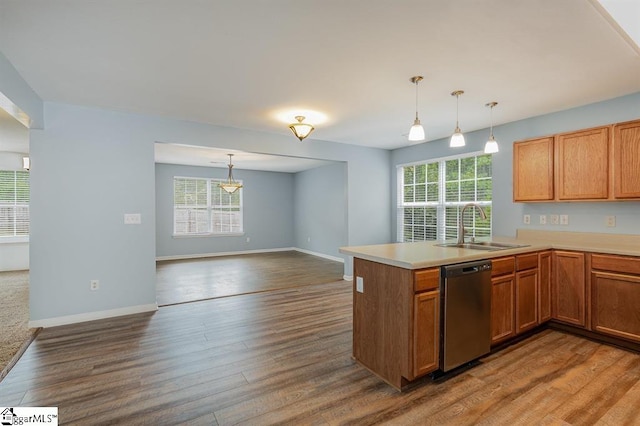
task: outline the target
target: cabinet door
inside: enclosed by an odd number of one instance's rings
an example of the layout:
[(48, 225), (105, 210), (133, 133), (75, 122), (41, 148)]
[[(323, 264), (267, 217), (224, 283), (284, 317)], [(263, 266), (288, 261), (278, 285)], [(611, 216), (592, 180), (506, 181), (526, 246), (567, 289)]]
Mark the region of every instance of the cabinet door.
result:
[(514, 285), (514, 275), (492, 278), (491, 320), (491, 342), (494, 344), (509, 338), (515, 336), (515, 323), (514, 306), (515, 300)]
[(423, 375), (438, 369), (439, 361), (439, 325), (440, 321), (439, 310), (439, 291), (431, 291), (414, 295), (414, 341), (413, 368), (414, 378)]
[(640, 301), (640, 276), (599, 272), (593, 272), (591, 276), (592, 290), (592, 329), (599, 332), (635, 341), (640, 341), (640, 317), (639, 313)]
[(613, 151), (614, 165), (614, 198), (640, 198), (640, 121), (617, 124), (614, 128)]
[(538, 292), (537, 286), (538, 276), (538, 268), (517, 272), (515, 281), (516, 285), (516, 289), (515, 293), (516, 301), (515, 313), (516, 319), (516, 333), (520, 333), (535, 327), (538, 323), (538, 308), (537, 304)]
[(539, 253), (538, 258), (538, 317), (539, 323), (543, 323), (551, 319), (551, 270), (552, 272), (551, 251), (546, 251)]
[(609, 147), (610, 135), (609, 126), (594, 129), (558, 135), (555, 142), (556, 150), (557, 178), (556, 184), (557, 196), (558, 200), (603, 199), (608, 198), (609, 176)]
[(559, 321), (565, 322), (574, 325), (586, 327), (586, 305), (585, 254), (578, 252), (554, 251), (553, 258), (553, 318)]
[(533, 140), (514, 143), (513, 148), (513, 179), (514, 201), (537, 201), (552, 200), (554, 196), (553, 185), (554, 187), (553, 137), (547, 137)]

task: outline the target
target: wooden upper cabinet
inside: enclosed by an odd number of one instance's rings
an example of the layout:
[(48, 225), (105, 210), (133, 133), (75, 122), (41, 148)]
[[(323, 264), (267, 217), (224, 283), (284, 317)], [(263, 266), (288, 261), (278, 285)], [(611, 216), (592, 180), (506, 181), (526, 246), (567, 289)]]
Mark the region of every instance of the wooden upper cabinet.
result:
[(640, 120), (631, 122), (621, 123), (614, 126), (613, 148), (614, 197), (619, 199), (632, 198), (640, 198)]
[(609, 198), (609, 173), (610, 127), (606, 126), (587, 130), (557, 135), (555, 141), (556, 179), (557, 200), (604, 199)]
[(514, 201), (540, 201), (553, 200), (554, 196), (554, 163), (553, 159), (554, 149), (554, 137), (546, 137), (538, 139), (519, 142), (514, 143), (513, 152), (513, 171)]

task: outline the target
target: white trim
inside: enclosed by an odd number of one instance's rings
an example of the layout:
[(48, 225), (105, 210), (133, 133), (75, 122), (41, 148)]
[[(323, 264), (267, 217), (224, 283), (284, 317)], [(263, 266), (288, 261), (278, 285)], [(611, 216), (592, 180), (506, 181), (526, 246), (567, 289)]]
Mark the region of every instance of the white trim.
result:
[(353, 281), (353, 276), (351, 275), (343, 275), (343, 280), (348, 281)]
[(114, 309), (110, 310), (91, 312), (79, 314), (57, 317), (33, 321), (29, 321), (29, 328), (37, 328), (41, 327), (45, 328), (78, 323), (128, 315), (147, 312), (158, 311), (158, 306), (156, 302), (152, 304), (140, 305)]
[(424, 160), (420, 160), (408, 163), (398, 164), (396, 166), (397, 169), (401, 169), (402, 167), (420, 165), (424, 164), (451, 160), (456, 159), (460, 159), (477, 156), (485, 155), (484, 151), (477, 151), (473, 152), (469, 152), (448, 156), (430, 159)]
[(193, 254), (180, 255), (164, 256), (157, 256), (156, 261), (178, 260), (191, 259), (203, 258), (210, 257), (214, 257), (245, 254), (264, 253), (270, 252), (291, 251), (297, 250), (293, 247), (288, 247), (286, 248), (264, 249), (248, 250), (244, 251), (222, 252), (211, 253)]
[(344, 263), (344, 259), (340, 257), (328, 255), (326, 254), (315, 252), (304, 249), (298, 248), (293, 249), (300, 252), (318, 257), (324, 258), (329, 260), (336, 261), (342, 263)]

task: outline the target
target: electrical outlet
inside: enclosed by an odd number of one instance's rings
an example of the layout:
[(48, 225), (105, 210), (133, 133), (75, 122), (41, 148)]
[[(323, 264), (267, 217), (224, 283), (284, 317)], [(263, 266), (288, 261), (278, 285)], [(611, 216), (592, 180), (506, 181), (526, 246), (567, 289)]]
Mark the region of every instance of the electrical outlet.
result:
[(363, 277), (357, 276), (356, 279), (356, 291), (360, 293), (364, 293), (364, 288)]
[(95, 291), (99, 290), (99, 280), (91, 280), (90, 283), (90, 290)]
[(550, 217), (550, 223), (553, 225), (558, 225), (559, 223), (559, 215), (555, 214), (551, 214)]
[(125, 213), (124, 216), (124, 223), (130, 225), (141, 224), (141, 214), (139, 213)]
[(569, 223), (569, 219), (568, 215), (560, 215), (560, 225), (568, 225)]
[(539, 221), (540, 225), (546, 225), (547, 223), (547, 219), (546, 215), (540, 215), (539, 217)]
[(606, 226), (609, 227), (615, 227), (616, 225), (616, 216), (610, 215), (611, 216), (606, 216), (605, 221)]
[(531, 222), (531, 216), (529, 214), (525, 214), (523, 217), (523, 223), (527, 225), (529, 225)]

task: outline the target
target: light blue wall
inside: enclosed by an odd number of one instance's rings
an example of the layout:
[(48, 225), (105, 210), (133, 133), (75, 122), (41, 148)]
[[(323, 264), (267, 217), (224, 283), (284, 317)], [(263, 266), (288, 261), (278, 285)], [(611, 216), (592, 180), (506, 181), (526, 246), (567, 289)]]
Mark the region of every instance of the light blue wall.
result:
[[(640, 202), (547, 203), (543, 204), (526, 203), (514, 203), (512, 192), (512, 172), (513, 142), (520, 140), (631, 120), (640, 118), (640, 92), (606, 101), (514, 122), (494, 127), (494, 134), (500, 145), (500, 152), (493, 155), (493, 235), (514, 236), (518, 228), (584, 232), (607, 232), (625, 234), (640, 234), (640, 228), (636, 219), (640, 213)], [(467, 146), (459, 150), (448, 147), (448, 138), (396, 150), (391, 153), (392, 235), (396, 236), (395, 203), (397, 192), (396, 165), (449, 156), (465, 152), (472, 152), (482, 150), (489, 132), (487, 129), (466, 134)], [(551, 225), (537, 225), (539, 214), (569, 214), (569, 226)], [(615, 228), (604, 227), (604, 215), (616, 215), (618, 224)], [(524, 225), (521, 220), (524, 214), (532, 214), (532, 225)]]
[(347, 245), (347, 219), (348, 215), (347, 204), (347, 163), (338, 163), (333, 165), (325, 166), (298, 173), (295, 178), (295, 246), (299, 248), (336, 257), (344, 257), (338, 251), (338, 247)]
[[(301, 144), (283, 129), (283, 134), (272, 134), (155, 117), (54, 103), (45, 103), (45, 129), (32, 132), (31, 170), (32, 200), (30, 259), (31, 265), (31, 319), (35, 321), (77, 314), (121, 309), (155, 303), (156, 216), (154, 142), (177, 143), (347, 162), (347, 202), (348, 216), (346, 244), (355, 245), (389, 242), (389, 151), (334, 143), (308, 138)], [(124, 226), (123, 213), (142, 213), (142, 224)], [(89, 290), (90, 279), (100, 279), (101, 289), (95, 293)], [(351, 261), (345, 261), (345, 274), (351, 275)]]
[(216, 178), (223, 179), (227, 178), (227, 169), (206, 167), (198, 167), (163, 164), (156, 164), (156, 257), (177, 256), (294, 247), (294, 174), (234, 169), (234, 178), (243, 182), (243, 216), (244, 236), (173, 237), (173, 176)]

